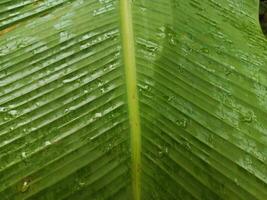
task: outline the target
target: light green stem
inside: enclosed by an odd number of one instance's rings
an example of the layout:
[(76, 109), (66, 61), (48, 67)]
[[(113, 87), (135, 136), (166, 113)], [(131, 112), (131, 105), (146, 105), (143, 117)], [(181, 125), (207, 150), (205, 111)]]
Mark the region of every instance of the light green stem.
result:
[(120, 0), (121, 27), (122, 39), (123, 52), (125, 71), (127, 89), (128, 107), (130, 125), (131, 137), (131, 142), (132, 164), (132, 184), (133, 190), (134, 200), (140, 200), (141, 187), (140, 182), (140, 177), (141, 169), (140, 171), (141, 161), (141, 130), (140, 126), (138, 98), (137, 85), (137, 79), (136, 66), (135, 53), (134, 42), (133, 27), (131, 9), (131, 0)]

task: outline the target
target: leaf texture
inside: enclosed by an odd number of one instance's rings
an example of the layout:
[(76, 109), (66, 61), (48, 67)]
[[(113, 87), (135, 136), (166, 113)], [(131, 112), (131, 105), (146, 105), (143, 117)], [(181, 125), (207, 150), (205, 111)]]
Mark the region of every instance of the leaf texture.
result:
[(193, 0), (57, 0), (1, 0), (0, 5), (0, 200), (88, 200), (120, 199), (169, 200), (188, 199), (207, 200), (223, 199), (228, 200), (267, 200), (267, 127), (266, 118), (267, 106), (266, 101), (267, 73), (265, 65), (266, 61), (266, 40), (261, 31), (258, 19), (258, 0), (205, 0), (201, 1)]
[(266, 123), (265, 119), (266, 109), (266, 71), (265, 66), (266, 54), (265, 47), (266, 41), (259, 27), (258, 20), (258, 1), (195, 1), (135, 1), (134, 17), (137, 51), (138, 81), (140, 93), (140, 103), (142, 130), (142, 195), (144, 199), (266, 199)]
[(97, 199), (101, 198), (110, 199), (123, 198), (130, 183), (129, 170), (129, 143), (127, 106), (125, 104), (125, 84), (122, 66), (119, 23), (119, 15), (116, 2), (107, 1), (7, 1), (1, 3), (1, 22), (2, 27), (1, 46), (1, 112), (0, 155), (1, 159), (0, 186), (0, 193), (1, 199)]

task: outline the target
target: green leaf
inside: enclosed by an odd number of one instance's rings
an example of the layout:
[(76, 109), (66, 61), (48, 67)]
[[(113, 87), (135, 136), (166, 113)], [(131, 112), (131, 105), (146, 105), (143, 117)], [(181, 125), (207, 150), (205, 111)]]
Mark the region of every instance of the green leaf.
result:
[(0, 5), (0, 200), (89, 200), (126, 200), (131, 199), (135, 200), (220, 199), (266, 200), (267, 194), (267, 119), (267, 100), (266, 39), (261, 30), (258, 18), (259, 0), (202, 1), (190, 0), (57, 0), (1, 0)]

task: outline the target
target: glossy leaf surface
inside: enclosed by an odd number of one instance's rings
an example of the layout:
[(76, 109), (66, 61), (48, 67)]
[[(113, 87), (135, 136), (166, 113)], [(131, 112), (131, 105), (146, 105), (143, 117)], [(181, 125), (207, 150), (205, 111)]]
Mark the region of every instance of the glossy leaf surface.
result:
[(57, 0), (1, 0), (0, 5), (0, 200), (70, 200), (135, 199), (154, 200), (223, 199), (265, 200), (267, 196), (267, 118), (267, 99), (266, 40), (261, 30), (258, 19), (259, 0), (205, 0), (201, 1), (193, 0)]

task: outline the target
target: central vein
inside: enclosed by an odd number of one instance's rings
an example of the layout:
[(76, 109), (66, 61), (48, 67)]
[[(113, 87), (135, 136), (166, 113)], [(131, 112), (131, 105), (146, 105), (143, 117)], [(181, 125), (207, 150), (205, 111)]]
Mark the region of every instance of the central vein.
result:
[(125, 71), (127, 90), (128, 108), (130, 125), (131, 137), (132, 174), (132, 184), (133, 190), (134, 200), (140, 200), (141, 186), (140, 181), (140, 177), (141, 169), (140, 171), (141, 163), (141, 130), (140, 126), (138, 98), (137, 87), (137, 77), (136, 68), (135, 53), (134, 42), (133, 27), (131, 9), (131, 0), (120, 0), (121, 28), (122, 42)]

